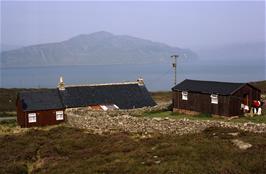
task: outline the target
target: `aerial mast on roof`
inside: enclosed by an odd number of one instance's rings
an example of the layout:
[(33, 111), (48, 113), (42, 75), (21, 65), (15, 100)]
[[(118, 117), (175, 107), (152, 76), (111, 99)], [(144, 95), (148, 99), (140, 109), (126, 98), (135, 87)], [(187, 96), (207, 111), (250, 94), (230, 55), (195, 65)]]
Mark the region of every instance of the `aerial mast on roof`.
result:
[(177, 58), (180, 56), (176, 55), (172, 55), (171, 58), (173, 58), (173, 62), (172, 65), (174, 69), (174, 85), (178, 84), (175, 82), (177, 81), (176, 74), (176, 66)]

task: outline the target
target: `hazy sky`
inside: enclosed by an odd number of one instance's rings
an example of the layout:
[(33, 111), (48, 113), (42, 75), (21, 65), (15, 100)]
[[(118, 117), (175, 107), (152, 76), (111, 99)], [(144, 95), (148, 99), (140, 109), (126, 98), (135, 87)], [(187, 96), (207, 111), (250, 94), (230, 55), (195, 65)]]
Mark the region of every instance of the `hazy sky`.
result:
[(265, 39), (265, 4), (263, 1), (259, 2), (162, 2), (76, 2), (1, 2), (1, 33), (2, 37), (1, 42), (5, 44), (20, 45), (27, 45), (41, 43), (61, 41), (80, 34), (88, 34), (93, 32), (105, 30), (117, 34), (124, 34), (161, 42), (174, 46), (185, 47), (195, 49), (227, 44), (249, 42), (263, 42)]

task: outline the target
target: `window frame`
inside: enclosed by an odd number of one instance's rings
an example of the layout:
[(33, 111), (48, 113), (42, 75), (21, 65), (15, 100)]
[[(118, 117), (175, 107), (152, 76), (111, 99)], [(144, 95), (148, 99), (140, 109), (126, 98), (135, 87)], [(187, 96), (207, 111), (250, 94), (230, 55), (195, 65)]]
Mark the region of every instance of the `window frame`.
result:
[(188, 99), (188, 92), (187, 91), (183, 91), (181, 92), (182, 96), (182, 98), (181, 96), (182, 100), (187, 101)]
[(211, 100), (211, 104), (218, 104), (219, 103), (219, 99), (217, 94), (211, 94), (210, 96)]
[(36, 123), (37, 121), (37, 114), (35, 113), (28, 113), (28, 123)]
[(62, 111), (56, 111), (56, 121), (59, 121), (64, 120), (64, 112)]

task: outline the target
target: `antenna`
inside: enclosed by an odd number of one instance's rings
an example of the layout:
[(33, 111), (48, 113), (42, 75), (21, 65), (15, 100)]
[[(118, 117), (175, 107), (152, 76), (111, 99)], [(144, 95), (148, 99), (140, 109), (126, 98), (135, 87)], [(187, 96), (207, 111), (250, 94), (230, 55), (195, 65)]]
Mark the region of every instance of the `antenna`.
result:
[(177, 55), (172, 55), (171, 58), (173, 58), (173, 62), (172, 65), (174, 69), (174, 85), (178, 84), (175, 82), (177, 81), (176, 74), (176, 68), (177, 64), (176, 66), (177, 58), (178, 57), (180, 56)]

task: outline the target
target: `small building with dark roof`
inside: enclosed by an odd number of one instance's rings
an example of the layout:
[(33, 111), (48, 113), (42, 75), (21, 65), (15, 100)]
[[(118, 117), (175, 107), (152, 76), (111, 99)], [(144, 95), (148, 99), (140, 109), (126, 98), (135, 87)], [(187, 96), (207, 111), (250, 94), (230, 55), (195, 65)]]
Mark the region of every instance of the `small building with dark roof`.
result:
[(18, 124), (22, 127), (40, 126), (57, 124), (62, 122), (66, 120), (65, 109), (70, 108), (87, 107), (91, 109), (99, 110), (118, 109), (130, 109), (155, 106), (156, 104), (150, 95), (144, 84), (143, 80), (139, 80), (136, 82), (112, 83), (106, 84), (95, 84), (85, 85), (69, 86), (65, 86), (61, 78), (57, 89), (38, 90), (29, 92), (20, 92), (17, 97), (17, 118)]
[(186, 79), (172, 88), (173, 94), (173, 111), (179, 112), (183, 112), (200, 113), (206, 113), (215, 115), (230, 116), (236, 116), (243, 115), (243, 106), (251, 106), (253, 100), (260, 100), (261, 91), (257, 88), (248, 83), (238, 83), (224, 82), (208, 81), (192, 80)]

